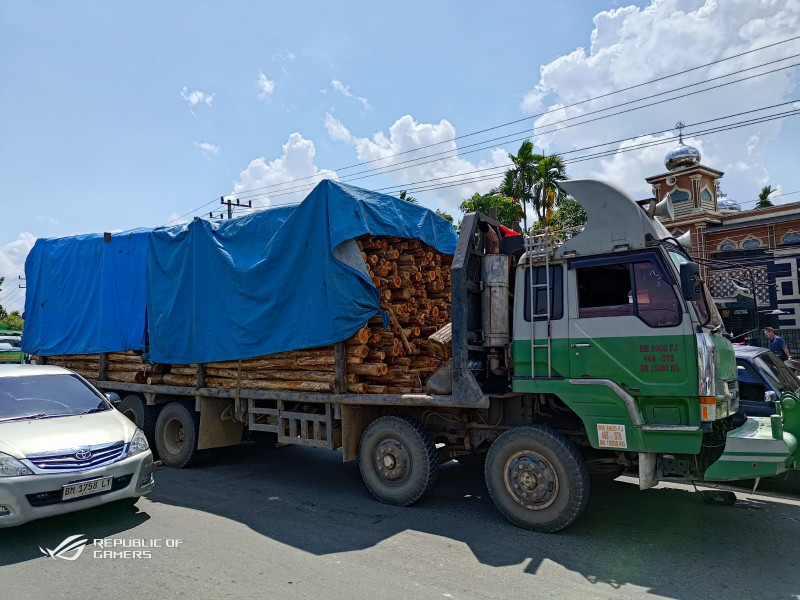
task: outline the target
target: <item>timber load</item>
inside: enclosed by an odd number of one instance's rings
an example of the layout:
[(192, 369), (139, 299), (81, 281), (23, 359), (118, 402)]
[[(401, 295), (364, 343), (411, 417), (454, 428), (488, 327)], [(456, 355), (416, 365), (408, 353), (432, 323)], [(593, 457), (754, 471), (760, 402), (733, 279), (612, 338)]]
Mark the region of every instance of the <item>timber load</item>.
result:
[[(345, 343), (346, 354), (347, 392), (361, 394), (392, 394), (423, 393), (425, 382), (451, 354), (451, 272), (452, 256), (439, 253), (419, 240), (384, 236), (363, 236), (357, 241), (370, 278), (379, 291), (381, 308), (389, 317), (389, 327), (384, 327), (382, 316), (376, 315)], [(219, 388), (313, 392), (333, 392), (335, 376), (334, 345), (296, 350), (252, 358), (203, 364), (205, 387)], [(113, 381), (194, 387), (198, 386), (198, 364), (156, 364), (144, 361), (140, 352), (108, 353), (105, 362), (106, 380)], [(98, 379), (101, 369), (101, 356), (97, 354), (47, 356), (46, 363), (67, 367), (89, 379)]]

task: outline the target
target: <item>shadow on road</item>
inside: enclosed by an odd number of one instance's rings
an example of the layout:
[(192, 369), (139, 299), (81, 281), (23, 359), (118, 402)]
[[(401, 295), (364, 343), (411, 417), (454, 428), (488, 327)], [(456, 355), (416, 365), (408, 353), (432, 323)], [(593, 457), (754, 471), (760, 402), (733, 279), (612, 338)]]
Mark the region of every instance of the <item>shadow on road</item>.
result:
[(68, 537), (79, 534), (85, 535), (91, 545), (91, 540), (114, 536), (136, 527), (151, 518), (146, 512), (142, 512), (135, 506), (119, 502), (116, 502), (82, 511), (35, 521), (22, 526), (0, 530), (0, 566), (19, 563), (42, 557), (40, 547), (54, 549)]
[[(589, 582), (618, 587), (629, 583), (674, 599), (750, 597), (794, 598), (800, 590), (795, 545), (800, 536), (800, 506), (767, 498), (739, 500), (733, 507), (706, 505), (692, 492), (671, 488), (640, 492), (636, 485), (622, 481), (594, 485), (588, 510), (570, 529), (555, 535), (540, 534), (516, 528), (499, 516), (487, 494), (481, 471), (451, 462), (441, 467), (436, 487), (414, 507), (398, 508), (378, 503), (363, 487), (356, 463), (341, 463), (341, 454), (295, 447), (268, 450), (246, 445), (219, 451), (197, 468), (181, 470), (157, 469), (157, 484), (149, 499), (153, 502), (194, 509), (238, 521), (259, 534), (316, 555), (366, 550), (408, 529), (466, 544), (481, 564), (496, 567), (515, 565), (534, 575), (544, 563), (554, 563), (581, 575)], [(121, 532), (147, 516), (105, 508), (106, 514), (94, 511), (24, 527), (11, 534), (0, 532), (3, 547), (16, 547), (16, 561), (39, 555), (38, 546), (28, 541), (39, 538), (43, 529), (54, 544), (80, 530), (97, 537)]]

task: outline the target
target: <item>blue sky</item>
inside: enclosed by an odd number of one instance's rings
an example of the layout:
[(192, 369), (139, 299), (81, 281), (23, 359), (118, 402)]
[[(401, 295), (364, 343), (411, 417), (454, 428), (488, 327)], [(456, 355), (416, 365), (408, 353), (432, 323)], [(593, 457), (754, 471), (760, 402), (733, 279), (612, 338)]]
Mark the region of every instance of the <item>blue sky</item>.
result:
[[(658, 0), (636, 4), (593, 1), (528, 2), (282, 3), (237, 2), (39, 3), (4, 2), (0, 8), (0, 192), (5, 218), (0, 221), (0, 274), (16, 278), (32, 239), (162, 224), (224, 194), (332, 170), (341, 178), (344, 166), (434, 142), (533, 114), (559, 103), (567, 103), (796, 35), (800, 10), (795, 4), (730, 0), (723, 9), (709, 1)], [(535, 139), (536, 146), (558, 152), (668, 128), (679, 119), (690, 122), (798, 98), (796, 69), (618, 118)], [(787, 192), (800, 189), (797, 161), (798, 124), (790, 119), (697, 141), (708, 165), (726, 170), (722, 188), (741, 202), (753, 198), (765, 180)], [(668, 145), (574, 165), (568, 173), (611, 178), (639, 198), (649, 195), (642, 177), (658, 172)], [(372, 189), (502, 165), (505, 153), (520, 145), (497, 143), (480, 152), (416, 169), (406, 169), (352, 182)], [(489, 182), (416, 194), (425, 205), (454, 211), (462, 198), (491, 187)], [(725, 66), (731, 70), (800, 52), (798, 42)], [(254, 196), (258, 205), (296, 200), (297, 195), (273, 197)], [(707, 71), (679, 80), (682, 85), (716, 74)], [(635, 92), (667, 91), (677, 81)], [(19, 293), (6, 303), (15, 308), (23, 296)], [(636, 96), (615, 97), (604, 106)], [(0, 305), (12, 294), (0, 293)], [(438, 147), (456, 149), (455, 141)]]

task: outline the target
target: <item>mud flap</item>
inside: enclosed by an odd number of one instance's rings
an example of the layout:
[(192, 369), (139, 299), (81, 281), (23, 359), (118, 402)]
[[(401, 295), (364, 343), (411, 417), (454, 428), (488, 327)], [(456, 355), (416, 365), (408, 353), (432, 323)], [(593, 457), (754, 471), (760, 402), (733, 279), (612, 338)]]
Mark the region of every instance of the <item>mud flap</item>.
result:
[(719, 459), (707, 468), (704, 475), (704, 481), (722, 481), (774, 476), (796, 467), (796, 455), (798, 448), (797, 438), (793, 434), (779, 428), (775, 430), (769, 417), (750, 417), (742, 426), (728, 433), (724, 452)]

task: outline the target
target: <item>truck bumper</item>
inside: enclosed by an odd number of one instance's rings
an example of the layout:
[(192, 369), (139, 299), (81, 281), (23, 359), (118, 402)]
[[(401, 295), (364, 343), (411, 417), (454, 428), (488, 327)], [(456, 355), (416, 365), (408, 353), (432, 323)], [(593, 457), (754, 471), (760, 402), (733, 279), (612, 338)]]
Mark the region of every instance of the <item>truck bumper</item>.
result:
[(719, 459), (707, 468), (704, 475), (704, 481), (723, 481), (775, 476), (797, 466), (798, 439), (794, 434), (784, 430), (774, 433), (770, 418), (766, 417), (750, 417), (741, 427), (728, 432), (724, 452)]

